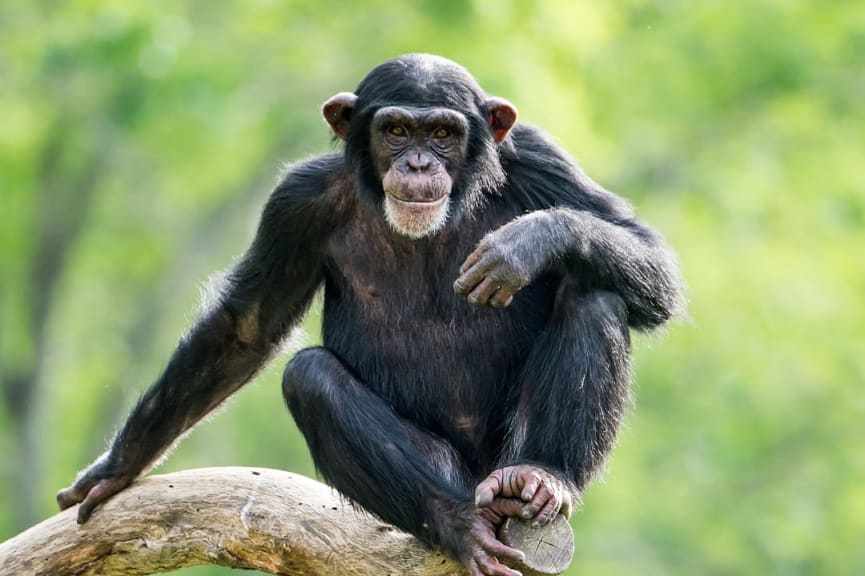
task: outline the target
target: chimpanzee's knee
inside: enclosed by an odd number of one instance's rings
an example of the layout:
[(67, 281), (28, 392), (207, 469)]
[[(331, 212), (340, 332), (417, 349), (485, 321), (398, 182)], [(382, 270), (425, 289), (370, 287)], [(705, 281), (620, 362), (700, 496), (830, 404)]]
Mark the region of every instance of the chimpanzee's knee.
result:
[(554, 310), (556, 315), (576, 319), (582, 322), (598, 322), (628, 325), (628, 309), (623, 298), (616, 293), (599, 290), (584, 291), (577, 283), (565, 279), (562, 283), (556, 295)]
[(282, 385), (283, 396), (290, 410), (296, 415), (317, 398), (327, 397), (327, 388), (332, 386), (333, 379), (331, 375), (338, 367), (339, 361), (324, 347), (313, 347), (301, 350), (288, 362), (283, 372)]

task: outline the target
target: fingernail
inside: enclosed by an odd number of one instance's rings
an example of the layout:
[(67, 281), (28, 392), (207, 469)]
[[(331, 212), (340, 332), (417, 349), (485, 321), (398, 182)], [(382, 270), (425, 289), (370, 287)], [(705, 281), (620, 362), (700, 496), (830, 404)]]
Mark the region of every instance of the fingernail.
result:
[(534, 528), (536, 528), (540, 526), (540, 521), (535, 520), (531, 525)]
[(533, 496), (532, 492), (528, 491), (526, 491), (522, 494), (522, 498), (525, 500), (531, 500), (531, 499)]
[(532, 515), (530, 510), (523, 510), (522, 513), (522, 517), (526, 519), (530, 518)]

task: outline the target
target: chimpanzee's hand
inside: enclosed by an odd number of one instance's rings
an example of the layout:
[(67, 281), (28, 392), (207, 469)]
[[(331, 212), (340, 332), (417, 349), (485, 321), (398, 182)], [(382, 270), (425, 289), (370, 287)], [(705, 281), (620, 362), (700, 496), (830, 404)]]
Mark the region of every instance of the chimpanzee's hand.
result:
[(60, 509), (64, 510), (80, 502), (81, 504), (78, 510), (77, 523), (82, 524), (88, 520), (94, 508), (131, 484), (135, 476), (121, 475), (111, 471), (106, 459), (102, 458), (94, 463), (77, 478), (73, 485), (58, 492), (56, 498)]
[(512, 302), (514, 294), (526, 286), (538, 276), (554, 255), (550, 253), (549, 243), (545, 241), (549, 233), (551, 215), (543, 211), (537, 211), (520, 217), (485, 236), (460, 267), (460, 276), (454, 283), (455, 292), (468, 298), (471, 304), (504, 308)]
[[(505, 514), (491, 508), (475, 509), (468, 534), (467, 551), (469, 557), (463, 560), (468, 567), (471, 576), (521, 576), (521, 573), (506, 566), (500, 561), (507, 559), (520, 562), (525, 560), (524, 553), (501, 542), (497, 536), (497, 531), (507, 518), (509, 514)], [(514, 509), (510, 515), (515, 515), (519, 512)], [(508, 503), (503, 503), (505, 508), (509, 508)], [(512, 504), (517, 500), (509, 499)]]
[[(476, 487), (476, 506), (481, 509), (489, 508), (500, 514), (522, 518), (526, 520), (533, 520), (533, 525), (543, 525), (553, 520), (560, 511), (569, 518), (575, 499), (575, 495), (568, 483), (549, 471), (534, 465), (516, 465), (495, 470)], [(514, 499), (526, 503), (513, 507)]]

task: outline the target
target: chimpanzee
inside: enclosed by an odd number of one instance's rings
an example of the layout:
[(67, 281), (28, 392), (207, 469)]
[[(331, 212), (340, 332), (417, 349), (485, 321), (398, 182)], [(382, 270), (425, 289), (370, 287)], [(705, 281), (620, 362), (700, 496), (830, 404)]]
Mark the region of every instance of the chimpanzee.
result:
[(339, 93), (324, 104), (323, 115), (346, 149), (305, 160), (289, 168), (267, 202), (252, 246), (227, 278), (217, 305), (205, 312), (179, 344), (163, 373), (141, 398), (106, 452), (57, 495), (61, 509), (80, 503), (78, 522), (152, 466), (175, 440), (249, 380), (275, 352), (323, 286), (323, 346), (302, 350), (289, 361), (283, 376), (283, 393), (322, 477), (371, 512), (463, 562), (473, 574), (518, 575), (498, 560), (521, 558), (522, 553), (497, 540), (496, 529), (509, 516), (544, 524), (570, 510), (611, 449), (629, 392), (629, 328), (650, 329), (665, 323), (682, 305), (680, 282), (674, 255), (657, 233), (636, 220), (628, 203), (594, 183), (538, 129), (516, 122), (517, 111), (508, 101), (486, 95), (466, 69), (441, 57), (411, 54), (394, 58), (370, 71), (354, 93)]

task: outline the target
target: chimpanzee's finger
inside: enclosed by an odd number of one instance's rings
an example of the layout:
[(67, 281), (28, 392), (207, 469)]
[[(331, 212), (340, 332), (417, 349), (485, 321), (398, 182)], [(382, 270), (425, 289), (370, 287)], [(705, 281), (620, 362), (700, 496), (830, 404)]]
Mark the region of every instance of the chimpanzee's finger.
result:
[(466, 269), (454, 283), (453, 288), (457, 294), (466, 295), (472, 291), (487, 275), (488, 270), (493, 260), (488, 257), (484, 257)]
[(477, 507), (481, 508), (489, 506), (493, 501), (495, 497), (501, 494), (503, 488), (502, 479), (502, 474), (501, 470), (495, 470), (476, 487), (475, 494), (475, 503)]
[(469, 269), (482, 259), (488, 249), (486, 244), (482, 241), (468, 257), (464, 261), (459, 270), (460, 274), (464, 274)]
[(499, 286), (492, 278), (486, 277), (468, 296), (467, 298), (470, 303), (477, 306), (487, 305), (491, 297), (499, 288)]
[(532, 525), (536, 527), (542, 525), (546, 525), (556, 517), (561, 507), (561, 500), (553, 495), (535, 516)]
[(522, 517), (522, 510), (525, 504), (520, 500), (515, 498), (503, 497), (496, 497), (489, 506), (488, 509), (498, 516), (501, 517)]
[(56, 495), (56, 500), (61, 511), (64, 510), (80, 502), (84, 499), (85, 493), (73, 486), (59, 491)]
[(477, 509), (479, 515), (493, 526), (500, 526), (509, 518), (515, 518), (522, 519), (522, 510), (524, 503), (520, 500), (513, 498), (496, 497), (488, 507)]
[(508, 546), (496, 538), (491, 537), (483, 539), (481, 545), (485, 551), (499, 559), (508, 559), (516, 561), (523, 562), (526, 556), (525, 553), (515, 548)]
[(492, 295), (489, 301), (490, 306), (497, 308), (506, 308), (513, 302), (513, 293), (509, 288), (501, 287)]
[(480, 550), (475, 553), (474, 560), (479, 567), (482, 573), (489, 576), (522, 576), (522, 573), (512, 569), (500, 563), (496, 557), (491, 555), (485, 550)]
[(542, 485), (543, 481), (540, 475), (534, 471), (524, 471), (519, 474), (519, 481), (522, 485), (521, 493), (519, 497), (528, 502), (532, 500), (535, 496), (537, 491)]
[(542, 482), (529, 502), (523, 507), (522, 517), (525, 519), (535, 518), (538, 513), (547, 503), (550, 499), (554, 499), (554, 495), (552, 490), (546, 482)]
[(95, 486), (91, 488), (87, 495), (81, 503), (79, 507), (77, 520), (78, 524), (83, 524), (89, 519), (95, 507), (102, 503), (121, 490), (127, 485), (121, 481), (114, 479), (106, 479), (98, 482)]

